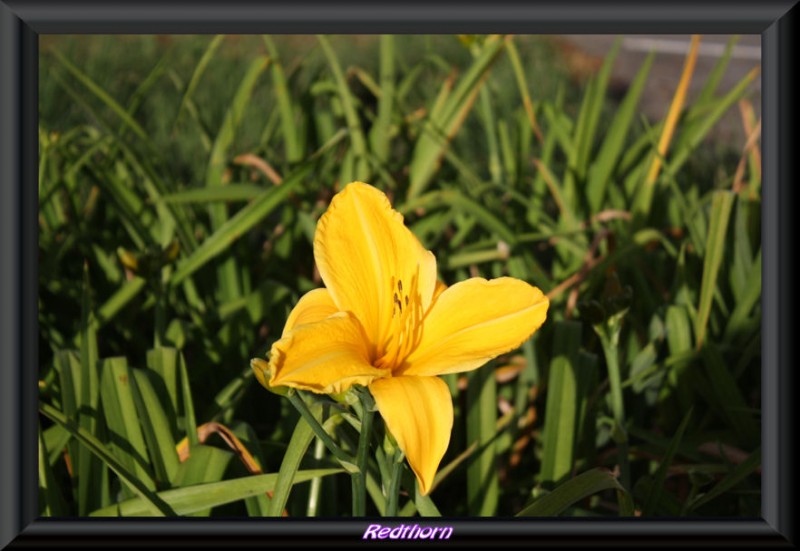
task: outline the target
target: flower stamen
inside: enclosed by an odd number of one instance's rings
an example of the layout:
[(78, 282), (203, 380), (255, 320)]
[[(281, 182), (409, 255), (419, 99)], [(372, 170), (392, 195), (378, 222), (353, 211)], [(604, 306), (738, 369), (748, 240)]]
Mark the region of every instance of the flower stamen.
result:
[(379, 350), (378, 357), (374, 364), (378, 368), (387, 368), (398, 369), (407, 356), (414, 350), (421, 340), (421, 324), (423, 316), (421, 296), (419, 290), (419, 266), (417, 266), (417, 272), (411, 279), (411, 284), (408, 293), (404, 293), (402, 279), (391, 277), (390, 282), (393, 299), (392, 316), (387, 330), (388, 336), (383, 345)]

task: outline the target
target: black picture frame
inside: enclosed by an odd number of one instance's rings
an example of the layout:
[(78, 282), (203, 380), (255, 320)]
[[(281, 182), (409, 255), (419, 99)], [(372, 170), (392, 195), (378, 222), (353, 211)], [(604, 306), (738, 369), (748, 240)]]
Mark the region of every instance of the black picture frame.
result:
[(37, 519), (37, 382), (38, 364), (37, 179), (38, 35), (81, 33), (490, 33), (693, 33), (760, 34), (762, 42), (763, 189), (762, 382), (762, 518), (693, 520), (613, 519), (453, 519), (426, 524), (454, 526), (453, 537), (446, 543), (473, 546), (513, 544), (534, 547), (567, 546), (624, 546), (697, 544), (711, 546), (794, 546), (795, 450), (793, 427), (796, 357), (792, 345), (795, 298), (792, 238), (797, 221), (792, 211), (796, 195), (797, 119), (794, 54), (799, 29), (797, 0), (750, 2), (561, 0), (557, 2), (468, 2), (453, 6), (441, 0), (337, 3), (322, 0), (195, 2), (149, 0), (105, 2), (97, 0), (0, 0), (0, 547), (108, 547), (159, 544), (201, 547), (316, 545), (358, 545), (369, 520), (251, 519), (247, 520)]

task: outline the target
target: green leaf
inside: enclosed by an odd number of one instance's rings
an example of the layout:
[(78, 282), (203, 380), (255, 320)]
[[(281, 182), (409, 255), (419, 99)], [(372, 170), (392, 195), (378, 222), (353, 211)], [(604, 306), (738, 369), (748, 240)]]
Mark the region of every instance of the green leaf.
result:
[(577, 399), (578, 383), (577, 379), (578, 357), (581, 341), (581, 324), (574, 321), (560, 321), (555, 324), (553, 358), (550, 363), (543, 440), (543, 452), (540, 476), (543, 483), (555, 484), (567, 477), (573, 468), (575, 444), (578, 430), (577, 421)]
[(151, 516), (175, 516), (175, 512), (157, 495), (150, 490), (144, 483), (126, 469), (115, 457), (113, 453), (109, 450), (95, 437), (59, 411), (47, 404), (40, 404), (40, 412), (66, 429), (72, 436), (119, 476), (121, 481), (140, 497)]
[(483, 448), (471, 461), (467, 469), (467, 503), (468, 511), (471, 516), (493, 516), (496, 512), (500, 494), (497, 468), (496, 447), (493, 441), (497, 435), (496, 427), (497, 415), (497, 397), (494, 370), (485, 367), (468, 373), (467, 404), (467, 442), (474, 443)]
[(158, 384), (164, 384), (156, 373), (148, 369), (133, 369), (133, 394), (143, 431), (154, 469), (156, 480), (162, 485), (168, 485), (173, 481), (179, 464), (172, 427), (173, 411), (168, 415), (156, 389)]
[(762, 283), (762, 259), (761, 250), (759, 250), (751, 266), (746, 284), (743, 287), (743, 291), (730, 316), (725, 331), (725, 335), (726, 339), (731, 340), (745, 328), (748, 317), (753, 310), (759, 303), (761, 299)]
[[(162, 347), (158, 347), (147, 351), (146, 358), (148, 368), (158, 374), (163, 384), (160, 388), (166, 390), (166, 396), (161, 397), (165, 410), (171, 413), (175, 413), (179, 410), (178, 405), (178, 352), (175, 348)], [(177, 434), (177, 429), (172, 432)]]
[(44, 447), (48, 453), (47, 459), (51, 466), (55, 464), (62, 456), (65, 448), (71, 439), (70, 433), (68, 432), (59, 425), (53, 425), (42, 431)]
[[(48, 459), (48, 451), (46, 447), (41, 427), (39, 427), (38, 434), (38, 442), (39, 508), (41, 516), (67, 516), (67, 510), (53, 471), (51, 463)], [(58, 424), (53, 426), (60, 427)]]
[(581, 474), (576, 477), (561, 484), (551, 492), (541, 497), (518, 513), (516, 517), (549, 517), (556, 516), (587, 497), (605, 490), (612, 489), (625, 493), (624, 489), (610, 472), (599, 467)]
[(110, 448), (124, 466), (145, 484), (151, 490), (156, 490), (156, 485), (152, 478), (151, 467), (134, 400), (131, 380), (133, 376), (125, 358), (109, 358), (102, 361), (102, 375), (101, 380), (102, 402), (105, 419), (109, 430)]
[[(174, 486), (181, 487), (189, 487), (208, 482), (218, 482), (222, 479), (231, 461), (235, 456), (232, 452), (218, 448), (200, 444), (189, 449), (190, 456), (178, 466), (174, 479)], [(209, 516), (212, 508), (208, 508), (196, 509), (190, 514), (194, 516)]]

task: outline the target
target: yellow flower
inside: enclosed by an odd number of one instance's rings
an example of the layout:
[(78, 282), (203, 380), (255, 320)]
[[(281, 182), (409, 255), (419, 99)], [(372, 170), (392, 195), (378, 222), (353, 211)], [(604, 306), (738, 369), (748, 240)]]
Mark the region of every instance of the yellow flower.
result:
[(284, 386), (326, 394), (342, 392), (354, 384), (367, 385), (387, 426), (401, 448), (418, 479), (421, 493), (427, 494), (449, 442), (453, 421), (452, 399), (448, 387), (438, 375), (472, 370), (501, 354), (519, 347), (545, 320), (549, 302), (540, 290), (520, 280), (507, 277), (490, 280), (475, 277), (448, 287), (437, 281), (436, 259), (403, 223), (403, 216), (393, 210), (387, 197), (378, 189), (356, 181), (335, 196), (317, 226), (314, 242), (314, 258), (326, 288), (312, 290), (302, 297), (289, 316), (281, 338), (271, 348), (268, 386)]

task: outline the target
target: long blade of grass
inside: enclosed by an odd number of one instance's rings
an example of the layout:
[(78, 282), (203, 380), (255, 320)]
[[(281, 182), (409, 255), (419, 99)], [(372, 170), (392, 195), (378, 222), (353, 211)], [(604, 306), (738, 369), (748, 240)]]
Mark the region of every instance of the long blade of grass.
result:
[(215, 257), (225, 252), (230, 246), (234, 242), (266, 217), (286, 199), (310, 171), (311, 165), (306, 165), (284, 181), (281, 185), (266, 190), (262, 195), (240, 211), (226, 222), (185, 260), (179, 265), (171, 277), (170, 284), (174, 286), (180, 283)]
[(713, 194), (711, 207), (709, 227), (707, 237), (702, 280), (695, 328), (696, 344), (698, 349), (702, 348), (705, 338), (714, 294), (717, 287), (717, 281), (720, 267), (725, 253), (726, 237), (731, 210), (735, 199), (734, 194), (728, 191), (718, 191)]
[[(232, 452), (214, 447), (200, 444), (190, 449), (190, 456), (180, 464), (175, 474), (174, 485), (180, 487), (190, 487), (201, 484), (221, 481), (232, 460), (235, 456)], [(211, 507), (194, 510), (190, 515), (199, 517), (211, 515)]]
[(726, 476), (721, 480), (708, 492), (700, 496), (688, 506), (688, 511), (690, 512), (723, 495), (732, 489), (761, 466), (761, 447), (749, 455), (747, 459), (741, 463)]
[(353, 97), (343, 73), (337, 57), (328, 39), (323, 35), (318, 35), (317, 39), (327, 60), (335, 81), (337, 90), (350, 136), (353, 153), (355, 157), (352, 178), (357, 180), (368, 181), (370, 174), (370, 169), (367, 160), (367, 142), (353, 102)]
[[(122, 221), (138, 248), (159, 241), (158, 225), (152, 211), (144, 207), (142, 201), (135, 191), (135, 184), (129, 182), (131, 176), (127, 167), (123, 164), (122, 160), (118, 160), (111, 171), (88, 163), (87, 169), (94, 177), (98, 185), (112, 196), (123, 215)], [(98, 112), (86, 99), (59, 76), (54, 77), (73, 99), (86, 110), (113, 139), (111, 151), (106, 152), (110, 159), (117, 158), (109, 156), (115, 147), (121, 151), (125, 159), (134, 170), (139, 173), (141, 183), (145, 188), (151, 199), (157, 202), (158, 197), (166, 188), (157, 171), (152, 168), (147, 160), (139, 157), (130, 146), (102, 117)], [(183, 245), (189, 250), (196, 248), (196, 242), (183, 213), (176, 210), (164, 209), (157, 203), (157, 215), (166, 221), (176, 225)], [(147, 140), (144, 145), (149, 146), (152, 154), (155, 147)]]
[(650, 53), (645, 60), (631, 84), (625, 97), (616, 111), (608, 128), (608, 132), (589, 171), (586, 192), (587, 198), (591, 212), (597, 212), (600, 208), (608, 188), (613, 170), (620, 157), (630, 128), (635, 116), (637, 107), (655, 57), (654, 53)]
[(654, 513), (660, 500), (668, 469), (671, 464), (674, 457), (677, 452), (692, 415), (692, 409), (690, 409), (684, 417), (682, 421), (662, 458), (658, 468), (653, 476), (653, 482), (642, 510), (643, 516), (649, 516)]
[(415, 198), (423, 192), (438, 169), (442, 157), (451, 139), (464, 122), (491, 67), (506, 43), (506, 39), (498, 36), (491, 36), (486, 41), (480, 53), (435, 117), (432, 114), (423, 126), (424, 131), (415, 144), (410, 165), (410, 173), (408, 195), (409, 200)]
[(755, 446), (760, 440), (760, 431), (759, 426), (748, 407), (748, 403), (737, 382), (733, 375), (731, 366), (727, 365), (721, 353), (715, 344), (709, 342), (702, 348), (702, 355), (708, 379), (714, 382), (710, 390), (715, 401), (722, 410), (718, 412), (722, 418), (726, 420), (735, 431), (736, 437), (743, 445), (748, 447)]
[(538, 499), (532, 504), (526, 507), (515, 516), (519, 517), (552, 517), (558, 515), (585, 498), (605, 490), (612, 489), (625, 493), (626, 491), (609, 471), (597, 468), (581, 474), (576, 477), (561, 484), (551, 492)]
[(224, 202), (248, 201), (258, 197), (265, 192), (265, 187), (253, 184), (229, 184), (224, 186), (209, 186), (177, 192), (162, 196), (160, 200), (166, 203), (184, 204), (201, 203)]
[(50, 52), (60, 64), (88, 90), (96, 97), (100, 100), (118, 116), (126, 126), (130, 128), (143, 142), (150, 143), (149, 137), (146, 131), (142, 128), (140, 124), (133, 119), (126, 109), (125, 109), (104, 90), (65, 57), (55, 49), (51, 49)]
[[(263, 56), (255, 59), (251, 62), (240, 84), (228, 110), (222, 125), (214, 141), (209, 159), (206, 175), (206, 185), (210, 187), (225, 185), (223, 179), (229, 154), (235, 135), (258, 79), (269, 63), (269, 59)], [(218, 273), (221, 296), (226, 300), (231, 300), (240, 296), (241, 292), (237, 262), (234, 257), (228, 256), (218, 266)], [(226, 205), (213, 203), (209, 207), (209, 213), (211, 221), (212, 230), (217, 232), (229, 222), (228, 214)]]
[(728, 66), (734, 47), (739, 40), (739, 36), (734, 36), (728, 42), (722, 55), (709, 73), (705, 83), (703, 87), (697, 95), (696, 105), (702, 105), (713, 100), (714, 94)]
[(455, 190), (443, 190), (431, 192), (398, 206), (398, 210), (402, 213), (408, 213), (417, 208), (433, 209), (445, 206), (457, 209), (468, 213), (474, 217), (486, 228), (495, 232), (497, 236), (510, 245), (516, 244), (516, 237), (513, 231), (502, 221), (484, 207), (463, 194)]
[(186, 363), (182, 352), (179, 351), (178, 362), (182, 401), (184, 425), (183, 428), (186, 434), (191, 447), (198, 444), (196, 417), (195, 416), (194, 405)]
[(587, 93), (587, 107), (585, 123), (575, 132), (579, 132), (575, 140), (577, 151), (574, 167), (577, 171), (577, 176), (580, 180), (584, 179), (588, 168), (591, 149), (595, 142), (595, 136), (607, 90), (612, 69), (621, 45), (621, 39), (617, 38), (606, 56), (596, 78), (591, 94)]
[(236, 92), (226, 113), (224, 120), (214, 141), (206, 172), (206, 186), (218, 186), (223, 185), (223, 177), (230, 149), (233, 143), (237, 129), (242, 119), (260, 74), (267, 68), (269, 62), (268, 58), (261, 56), (251, 62)]
[(480, 113), (483, 124), (486, 137), (486, 144), (488, 159), (488, 167), (491, 181), (496, 184), (500, 184), (503, 179), (502, 166), (500, 158), (500, 150), (497, 133), (497, 121), (492, 104), (490, 91), (487, 86), (482, 86), (479, 91)]
[[(697, 108), (697, 122), (688, 127), (685, 132), (678, 137), (679, 141), (676, 145), (674, 154), (665, 168), (665, 177), (672, 178), (691, 156), (709, 132), (729, 109), (745, 95), (748, 89), (760, 73), (760, 67), (755, 67), (726, 94), (714, 102), (711, 107), (701, 106)], [(691, 110), (689, 114), (695, 114)]]
[(537, 137), (540, 143), (543, 141), (542, 133), (536, 120), (535, 113), (528, 89), (524, 71), (518, 51), (512, 37), (507, 41), (506, 48), (506, 52), (511, 62), (517, 85), (521, 95), (526, 116), (530, 125), (531, 129)]
[[(80, 341), (80, 389), (77, 409), (79, 425), (89, 434), (97, 435), (100, 429), (99, 402), (99, 376), (97, 366), (98, 358), (96, 333), (89, 323), (91, 308), (88, 264), (84, 262), (83, 273), (83, 282)], [(102, 479), (105, 474), (101, 464), (86, 447), (79, 447), (76, 468), (78, 479), (78, 504), (79, 514), (86, 514), (95, 507), (101, 504), (102, 497), (101, 493)]]
[[(310, 425), (302, 417), (298, 422), (293, 433), (279, 469), (278, 478), (270, 505), (269, 516), (279, 517), (284, 509), (294, 480), (297, 475), (300, 463), (315, 435)], [(322, 405), (316, 404), (309, 408), (311, 414), (319, 423), (322, 418)]]
[(262, 36), (263, 40), (271, 58), (271, 72), (281, 125), (281, 129), (284, 141), (286, 159), (291, 163), (299, 162), (302, 158), (303, 151), (294, 114), (294, 107), (292, 103), (292, 97), (278, 51), (270, 36)]
[[(212, 38), (200, 59), (195, 67), (191, 77), (182, 96), (175, 118), (176, 123), (190, 102), (195, 90), (199, 84), (201, 79), (214, 55), (224, 39), (224, 35), (217, 35)], [(176, 126), (173, 123), (173, 128)]]
[(380, 97), (378, 98), (377, 117), (369, 136), (372, 153), (380, 162), (384, 163), (388, 160), (390, 141), (390, 132), (395, 100), (395, 46), (394, 35), (380, 35)]
[[(253, 496), (260, 495), (273, 490), (279, 478), (279, 473), (270, 473), (211, 483), (200, 484), (159, 492), (158, 496), (173, 508), (178, 515), (189, 515), (196, 512), (237, 501)], [(89, 516), (148, 516), (149, 512), (142, 500), (132, 499), (92, 512)], [(342, 469), (328, 468), (324, 469), (302, 470), (297, 472), (292, 484), (297, 484), (343, 472)]]

